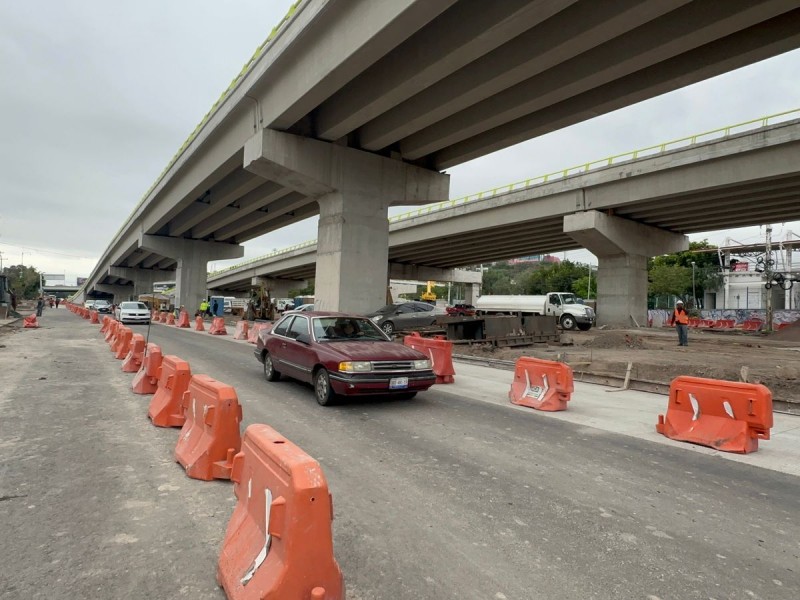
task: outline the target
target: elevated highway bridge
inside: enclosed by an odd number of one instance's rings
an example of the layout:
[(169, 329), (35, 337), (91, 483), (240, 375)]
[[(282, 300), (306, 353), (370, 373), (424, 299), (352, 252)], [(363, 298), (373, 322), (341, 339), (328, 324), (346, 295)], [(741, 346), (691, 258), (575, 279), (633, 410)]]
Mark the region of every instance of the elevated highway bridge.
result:
[[(509, 0), (492, 4), (477, 0), (395, 0), (300, 0), (198, 126), (111, 241), (78, 297), (93, 290), (119, 293), (119, 281), (146, 290), (156, 280), (176, 279), (178, 302), (193, 307), (205, 293), (207, 261), (242, 257), (241, 243), (312, 215), (320, 214), (315, 280), (321, 308), (365, 311), (379, 303), (384, 296), (389, 260), (388, 208), (393, 205), (422, 205), (448, 197), (449, 177), (440, 171), (510, 145), (793, 49), (800, 47), (800, 0), (616, 0), (600, 3), (565, 0)], [(642, 287), (641, 277), (629, 277), (629, 284)]]

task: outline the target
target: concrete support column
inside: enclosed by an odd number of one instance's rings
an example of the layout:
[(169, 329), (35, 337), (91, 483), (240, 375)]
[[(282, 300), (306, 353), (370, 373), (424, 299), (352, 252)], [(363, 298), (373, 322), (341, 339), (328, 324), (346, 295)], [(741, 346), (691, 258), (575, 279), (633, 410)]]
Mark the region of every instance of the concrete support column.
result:
[(132, 285), (120, 285), (98, 284), (94, 286), (95, 291), (111, 294), (113, 295), (113, 302), (116, 304), (133, 299), (134, 293), (134, 289)]
[(209, 261), (241, 258), (244, 253), (244, 247), (237, 245), (142, 234), (139, 241), (140, 247), (163, 256), (177, 260), (176, 279), (176, 306), (184, 306), (190, 313), (198, 309), (200, 302), (206, 297), (208, 272), (207, 265)]
[(647, 257), (689, 250), (689, 237), (595, 211), (585, 211), (564, 217), (563, 231), (598, 257), (597, 286), (597, 324), (626, 327), (637, 324), (646, 327), (648, 286), (647, 271)]
[(153, 284), (158, 281), (170, 280), (175, 276), (175, 272), (171, 271), (167, 271), (126, 267), (110, 267), (108, 271), (110, 276), (131, 281), (133, 285), (133, 295), (138, 298), (139, 295), (153, 293)]
[(464, 303), (474, 305), (477, 299), (480, 295), (481, 288), (481, 284), (474, 283), (472, 284), (465, 284), (465, 294)]
[(414, 205), (447, 199), (449, 191), (449, 176), (410, 165), (401, 161), (337, 145), (265, 129), (247, 141), (244, 151), (244, 168), (317, 200), (320, 207), (315, 284), (315, 304), (321, 310), (364, 313), (377, 309), (385, 303), (388, 274), (388, 207), (394, 204)]

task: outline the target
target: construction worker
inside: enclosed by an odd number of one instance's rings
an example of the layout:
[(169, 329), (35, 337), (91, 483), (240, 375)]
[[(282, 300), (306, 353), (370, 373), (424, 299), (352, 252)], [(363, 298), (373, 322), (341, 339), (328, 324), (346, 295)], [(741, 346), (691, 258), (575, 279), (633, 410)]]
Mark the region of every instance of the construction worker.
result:
[(208, 316), (209, 312), (209, 304), (208, 302), (205, 298), (200, 304), (199, 311), (202, 316)]
[(683, 300), (677, 300), (674, 311), (672, 315), (670, 323), (675, 326), (678, 334), (679, 346), (688, 346), (688, 327), (689, 319), (688, 314), (685, 310)]

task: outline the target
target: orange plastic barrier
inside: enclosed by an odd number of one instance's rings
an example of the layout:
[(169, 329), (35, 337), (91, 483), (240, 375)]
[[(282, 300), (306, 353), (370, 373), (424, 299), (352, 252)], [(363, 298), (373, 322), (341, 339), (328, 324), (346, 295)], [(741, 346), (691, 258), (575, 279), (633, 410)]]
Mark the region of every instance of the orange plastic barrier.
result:
[(719, 319), (714, 321), (711, 327), (715, 329), (729, 329), (735, 327), (735, 321), (731, 319)]
[(108, 329), (110, 325), (111, 319), (109, 316), (104, 316), (101, 328), (100, 329), (100, 333), (101, 333), (105, 334)]
[(745, 331), (760, 331), (764, 324), (764, 322), (759, 320), (745, 320), (742, 324), (742, 329)]
[(175, 447), (175, 458), (185, 469), (189, 477), (208, 481), (214, 479), (230, 479), (234, 456), (239, 452), (241, 445), (240, 423), (242, 419), (242, 412), (235, 390), (232, 386), (219, 382), (206, 375), (193, 375), (187, 393), (183, 396), (186, 419)]
[(120, 323), (118, 323), (113, 332), (112, 337), (108, 341), (110, 347), (110, 351), (115, 354), (117, 353), (119, 343), (119, 339), (122, 333), (124, 326)]
[(114, 336), (115, 336), (118, 329), (121, 325), (117, 320), (111, 320), (105, 333), (104, 338), (107, 343), (112, 344)]
[(211, 327), (209, 329), (209, 334), (216, 335), (227, 335), (227, 331), (225, 326), (224, 317), (214, 317), (212, 321)]
[(82, 312), (82, 317), (87, 320), (88, 320), (91, 318), (90, 311), (87, 309), (83, 309)]
[(198, 331), (203, 331), (205, 330), (202, 316), (198, 316), (196, 317), (195, 318), (195, 330)]
[(130, 342), (129, 349), (122, 365), (122, 371), (124, 372), (135, 373), (139, 371), (143, 361), (145, 346), (145, 337), (141, 334), (133, 334)]
[(157, 320), (158, 322), (165, 323), (167, 322), (167, 312), (165, 311), (161, 311)]
[(242, 320), (237, 322), (235, 330), (233, 337), (234, 340), (247, 340), (249, 328), (249, 324), (246, 320)]
[(181, 310), (179, 316), (179, 318), (176, 324), (177, 327), (182, 328), (190, 328), (189, 316), (187, 310)]
[(659, 415), (656, 431), (671, 439), (699, 444), (727, 452), (746, 453), (757, 451), (759, 439), (770, 440), (770, 430), (773, 424), (772, 395), (769, 389), (760, 384), (745, 383), (681, 376), (671, 382), (668, 408), (666, 415)]
[(176, 323), (174, 313), (170, 312), (166, 314), (166, 324), (174, 326)]
[(698, 326), (701, 327), (711, 328), (715, 325), (713, 320), (705, 319), (701, 319)]
[(32, 314), (24, 318), (24, 323), (23, 328), (39, 328), (39, 324), (37, 318), (35, 314)]
[(90, 322), (94, 324), (99, 324), (98, 312), (94, 310), (93, 310), (91, 311), (90, 312)]
[(159, 317), (159, 313), (158, 311), (154, 309), (151, 313), (151, 321), (158, 321)]
[(183, 395), (187, 391), (191, 377), (191, 371), (188, 363), (174, 355), (163, 356), (159, 372), (157, 389), (149, 405), (148, 416), (154, 425), (161, 427), (182, 427), (185, 421), (183, 401)]
[(574, 390), (573, 373), (571, 367), (563, 363), (527, 357), (522, 357), (517, 360), (515, 367), (514, 379), (509, 392), (509, 398), (512, 403), (544, 411), (561, 411), (567, 409), (567, 404)]
[(774, 328), (777, 330), (782, 330), (793, 326), (795, 322), (783, 322), (785, 323), (780, 323)]
[(115, 357), (119, 360), (124, 360), (130, 349), (133, 332), (129, 327), (122, 326), (118, 335), (115, 352)]
[(422, 337), (418, 332), (414, 332), (404, 337), (404, 345), (413, 349), (417, 350), (430, 357), (437, 384), (441, 384), (454, 383), (454, 377), (455, 373), (452, 358), (452, 350), (453, 346), (452, 342), (439, 338), (428, 338)]
[(261, 323), (255, 322), (249, 330), (247, 338), (248, 343), (256, 344), (260, 332), (265, 330), (268, 331), (272, 329), (272, 323)]
[(241, 452), (235, 456), (231, 479), (235, 482), (234, 491), (238, 501), (227, 527), (218, 564), (217, 579), (230, 600), (279, 600), (283, 599), (338, 600), (345, 598), (344, 582), (333, 552), (332, 527), (333, 511), (332, 500), (323, 471), (318, 462), (267, 425), (255, 424), (246, 428)]
[(688, 320), (688, 327), (692, 328), (696, 328), (700, 326), (701, 319), (694, 317), (690, 317)]
[(155, 394), (158, 388), (159, 372), (163, 359), (162, 352), (159, 346), (153, 343), (148, 343), (146, 348), (141, 367), (135, 376), (132, 382), (132, 389), (135, 394)]

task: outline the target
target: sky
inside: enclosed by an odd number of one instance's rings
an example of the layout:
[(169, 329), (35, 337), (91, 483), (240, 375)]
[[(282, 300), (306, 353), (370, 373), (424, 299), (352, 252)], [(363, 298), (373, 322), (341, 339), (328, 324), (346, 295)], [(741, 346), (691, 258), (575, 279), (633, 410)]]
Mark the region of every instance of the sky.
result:
[[(135, 206), (203, 116), (288, 9), (292, 0), (238, 0), (234, 3), (211, 0), (142, 0), (126, 3), (97, 0), (44, 0), (24, 2), (0, 0), (0, 162), (0, 262), (31, 265), (44, 273), (65, 274), (67, 282), (89, 275), (107, 245)], [(451, 197), (455, 198), (601, 158), (800, 107), (800, 49), (532, 140), (450, 169)], [(311, 219), (245, 243), (245, 259), (316, 238), (316, 219)], [(727, 236), (743, 244), (764, 240), (763, 226), (690, 236), (721, 245)], [(791, 231), (800, 238), (800, 221), (774, 225), (773, 239), (783, 239)], [(587, 250), (558, 255), (582, 262), (597, 262)], [(237, 261), (209, 263), (210, 271)]]

